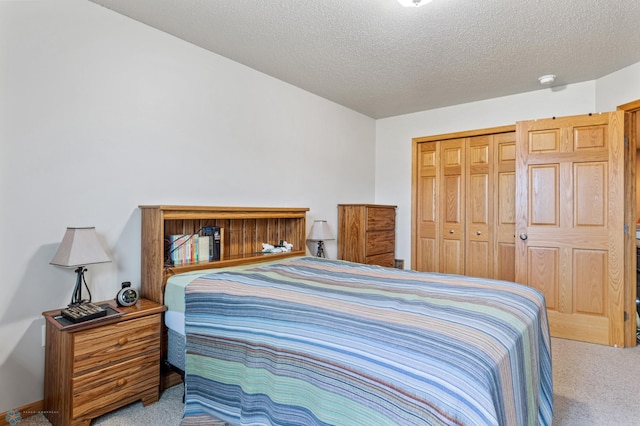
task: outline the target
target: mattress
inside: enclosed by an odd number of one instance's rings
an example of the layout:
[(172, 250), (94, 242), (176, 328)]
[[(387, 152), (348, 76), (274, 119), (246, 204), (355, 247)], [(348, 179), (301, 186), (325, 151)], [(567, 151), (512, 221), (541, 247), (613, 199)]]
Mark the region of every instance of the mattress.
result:
[[(218, 269), (194, 271), (170, 276), (165, 287), (164, 303), (167, 308), (164, 317), (165, 324), (168, 329), (168, 346), (167, 361), (173, 366), (185, 372), (185, 353), (186, 343), (185, 320), (185, 291), (188, 284), (192, 281), (208, 274), (230, 270), (240, 271), (254, 265), (245, 265)], [(262, 264), (268, 264), (274, 262), (267, 261)]]
[(543, 294), (534, 289), (514, 283), (453, 275), (431, 274), (315, 258), (298, 258), (243, 267), (241, 271), (230, 270), (200, 273), (187, 279), (183, 301), (186, 333), (186, 393), (183, 425), (223, 422), (232, 424), (343, 425), (551, 425), (553, 401), (549, 331)]

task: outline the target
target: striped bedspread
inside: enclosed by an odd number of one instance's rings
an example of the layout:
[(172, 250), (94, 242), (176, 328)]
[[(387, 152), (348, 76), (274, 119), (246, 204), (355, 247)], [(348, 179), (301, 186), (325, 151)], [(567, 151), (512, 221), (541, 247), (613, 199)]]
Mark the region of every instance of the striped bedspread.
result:
[(552, 388), (550, 342), (544, 298), (538, 291), (515, 283), (449, 275), (431, 274), (308, 257), (234, 270), (200, 276), (186, 286), (185, 317), (187, 339), (185, 412), (182, 424), (382, 426), (386, 425), (552, 425)]

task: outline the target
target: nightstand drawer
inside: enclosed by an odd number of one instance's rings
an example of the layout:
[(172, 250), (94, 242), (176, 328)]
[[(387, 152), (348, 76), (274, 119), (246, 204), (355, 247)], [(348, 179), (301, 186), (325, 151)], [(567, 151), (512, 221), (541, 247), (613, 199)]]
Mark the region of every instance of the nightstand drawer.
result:
[(93, 368), (103, 367), (111, 363), (116, 363), (128, 357), (136, 356), (147, 351), (159, 348), (160, 336), (160, 315), (155, 315), (122, 322), (76, 333), (74, 337), (74, 347), (73, 352), (74, 356), (73, 373), (75, 375)]
[(95, 415), (103, 409), (120, 401), (134, 399), (140, 394), (152, 388), (159, 393), (159, 349), (144, 357), (139, 357), (99, 370), (94, 371), (72, 379), (73, 399), (73, 405), (72, 417), (76, 419), (91, 413)]

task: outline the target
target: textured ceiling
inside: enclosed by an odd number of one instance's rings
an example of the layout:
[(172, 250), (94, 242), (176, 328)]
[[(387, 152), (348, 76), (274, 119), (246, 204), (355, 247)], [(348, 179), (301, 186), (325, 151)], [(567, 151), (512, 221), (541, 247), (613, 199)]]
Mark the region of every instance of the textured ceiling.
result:
[(404, 8), (393, 0), (90, 0), (124, 15), (374, 118), (381, 118), (540, 89), (538, 77), (545, 74), (557, 74), (556, 86), (595, 79), (640, 61), (640, 3), (636, 0), (435, 0), (419, 8)]

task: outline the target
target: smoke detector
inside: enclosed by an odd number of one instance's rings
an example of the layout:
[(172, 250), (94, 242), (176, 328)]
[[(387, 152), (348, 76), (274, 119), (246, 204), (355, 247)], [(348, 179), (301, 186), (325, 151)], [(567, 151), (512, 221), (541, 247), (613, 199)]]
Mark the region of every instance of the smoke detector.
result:
[(547, 74), (549, 75), (544, 75), (538, 78), (540, 84), (545, 85), (549, 85), (553, 83), (555, 81), (556, 77), (556, 76), (552, 74)]

